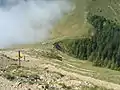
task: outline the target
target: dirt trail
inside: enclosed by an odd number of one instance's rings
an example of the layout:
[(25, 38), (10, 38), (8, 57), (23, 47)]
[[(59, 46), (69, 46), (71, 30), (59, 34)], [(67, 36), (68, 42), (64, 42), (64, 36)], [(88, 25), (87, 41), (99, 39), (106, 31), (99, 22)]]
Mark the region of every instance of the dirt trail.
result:
[[(42, 58), (41, 56), (41, 60), (39, 57), (39, 59), (28, 55), (26, 53), (25, 55), (27, 60), (29, 60), (29, 62), (23, 61), (22, 60), (22, 64), (23, 66), (32, 67), (39, 67), (43, 68), (48, 67), (49, 70), (55, 72), (53, 71), (61, 73), (65, 75), (69, 75), (69, 76), (78, 78), (83, 81), (89, 82), (95, 85), (107, 88), (108, 89), (120, 90), (120, 85), (105, 81), (100, 80), (85, 76), (79, 74), (66, 71), (60, 68), (54, 67), (56, 66), (53, 66), (57, 64), (55, 63), (54, 62), (52, 66), (51, 63), (48, 58), (48, 61), (47, 58)], [(17, 51), (2, 51), (4, 52), (0, 52), (1, 53), (3, 53), (9, 57), (16, 59), (16, 55)], [(12, 85), (11, 82), (6, 81), (8, 80), (2, 80), (4, 79), (0, 77), (0, 82), (1, 80), (0, 85), (1, 87), (1, 83), (3, 83), (9, 87), (6, 88), (8, 88)], [(16, 89), (2, 89), (3, 87), (1, 88), (0, 86), (0, 90), (16, 90)], [(18, 88), (17, 90), (20, 90)], [(9, 86), (8, 84), (9, 82)]]

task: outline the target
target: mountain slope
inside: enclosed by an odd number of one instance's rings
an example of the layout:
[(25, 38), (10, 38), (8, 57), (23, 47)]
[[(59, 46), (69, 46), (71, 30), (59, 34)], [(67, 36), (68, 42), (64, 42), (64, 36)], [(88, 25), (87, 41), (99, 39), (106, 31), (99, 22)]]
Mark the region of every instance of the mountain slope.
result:
[(116, 22), (116, 20), (119, 24), (120, 20), (120, 8), (119, 10), (120, 6), (120, 1), (118, 0), (74, 0), (73, 3), (74, 3), (76, 7), (69, 13), (62, 18), (56, 25), (53, 30), (52, 35), (53, 38), (67, 36), (67, 37), (76, 36), (84, 36), (82, 35), (87, 36), (88, 34), (89, 36), (88, 31), (91, 27), (91, 25), (90, 25), (86, 22), (87, 12), (91, 12), (91, 13), (96, 15), (103, 16), (106, 18), (110, 19)]
[(85, 28), (83, 31), (84, 25), (84, 19), (85, 21), (84, 16), (86, 4), (85, 0), (75, 0), (72, 2), (76, 5), (75, 6), (72, 11), (64, 16), (57, 24), (54, 28), (52, 34), (53, 37), (58, 37), (62, 36), (60, 37), (65, 36), (79, 36), (85, 34), (83, 33), (87, 33), (86, 32)]
[(119, 23), (120, 15), (119, 17), (120, 11), (119, 7), (120, 9), (120, 0), (90, 0), (86, 3), (88, 3), (87, 10), (88, 11), (97, 15), (103, 16), (110, 19), (115, 20), (117, 20)]
[[(93, 65), (103, 67), (105, 67), (116, 70), (120, 70), (120, 42), (118, 38), (120, 38), (120, 24), (119, 17), (120, 19), (119, 13), (120, 13), (119, 9), (120, 5), (119, 3), (120, 1), (114, 0), (105, 0), (107, 1), (100, 0), (102, 1), (96, 0), (91, 0), (93, 1), (88, 0), (90, 1), (86, 2), (86, 9), (85, 9), (87, 13), (87, 23), (84, 23), (84, 26), (88, 25), (86, 24), (88, 23), (92, 25), (92, 28), (88, 27), (88, 31), (92, 32), (90, 36), (89, 34), (89, 37), (78, 39), (70, 39), (62, 40), (60, 43), (58, 42), (61, 46), (62, 47), (62, 51), (66, 52), (75, 57), (80, 59), (81, 60), (89, 60), (93, 62)], [(81, 34), (82, 33), (78, 33), (80, 37)], [(80, 31), (84, 31), (83, 27), (82, 30)], [(85, 20), (86, 22), (86, 19)]]

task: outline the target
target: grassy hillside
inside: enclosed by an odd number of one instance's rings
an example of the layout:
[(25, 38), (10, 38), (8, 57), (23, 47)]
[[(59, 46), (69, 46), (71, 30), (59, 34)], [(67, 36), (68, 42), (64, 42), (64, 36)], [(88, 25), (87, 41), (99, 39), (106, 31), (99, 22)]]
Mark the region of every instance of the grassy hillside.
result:
[(53, 38), (67, 36), (67, 37), (76, 36), (84, 36), (82, 35), (87, 36), (88, 34), (88, 30), (92, 27), (87, 23), (85, 23), (86, 13), (86, 12), (90, 12), (96, 15), (103, 16), (106, 18), (112, 19), (114, 21), (120, 22), (120, 0), (72, 0), (72, 1), (76, 7), (76, 8), (66, 15), (57, 23), (53, 30), (52, 35)]
[[(76, 39), (70, 39), (70, 41), (69, 43), (69, 39), (63, 40), (61, 44), (61, 41), (60, 43), (64, 49), (62, 51), (64, 50), (65, 51), (71, 55), (82, 60), (91, 60), (95, 66), (105, 67), (117, 70), (120, 70), (120, 40), (119, 42), (120, 34), (120, 17), (119, 15), (120, 11), (119, 9), (120, 5), (118, 0), (104, 0), (106, 1), (100, 0), (90, 0), (86, 2), (84, 3), (86, 4), (82, 4), (86, 6), (86, 7), (84, 12), (88, 12), (88, 13), (85, 20), (83, 20), (83, 22), (87, 21), (87, 23), (82, 23), (83, 27), (79, 28), (79, 30), (76, 30), (77, 33), (74, 32), (69, 31), (71, 30), (73, 31), (78, 28), (76, 26), (74, 29), (69, 26), (70, 30), (65, 29), (64, 28), (62, 33), (67, 32), (71, 32), (72, 34), (69, 33), (68, 37), (73, 35), (76, 36), (78, 35), (79, 36), (83, 35), (86, 36), (86, 38)], [(87, 37), (87, 36), (87, 32), (91, 29), (93, 33), (91, 33), (92, 36)], [(78, 21), (77, 16), (72, 16), (73, 20)], [(74, 14), (75, 15), (80, 11), (77, 11), (78, 7), (76, 7)], [(89, 22), (90, 25), (89, 25), (86, 30), (85, 28)], [(81, 2), (77, 2), (77, 0), (76, 1), (77, 3), (76, 6)], [(69, 23), (69, 22), (65, 24), (68, 25)], [(85, 16), (84, 14), (83, 16)], [(91, 24), (91, 28), (90, 26)], [(94, 29), (94, 33), (93, 31)], [(80, 16), (79, 17), (80, 19)]]
[(75, 7), (72, 11), (64, 16), (57, 24), (54, 28), (52, 34), (53, 37), (57, 37), (70, 36), (80, 36), (84, 34), (85, 32), (86, 34), (86, 29), (82, 29), (84, 28), (84, 15), (86, 3), (85, 0), (72, 0), (73, 4), (74, 2)]
[(119, 13), (120, 15), (120, 8), (119, 10), (120, 6), (120, 0), (88, 0), (87, 4), (88, 2), (87, 11), (88, 11), (97, 15), (102, 16), (103, 16), (109, 19), (116, 20), (119, 22), (120, 22), (120, 18)]

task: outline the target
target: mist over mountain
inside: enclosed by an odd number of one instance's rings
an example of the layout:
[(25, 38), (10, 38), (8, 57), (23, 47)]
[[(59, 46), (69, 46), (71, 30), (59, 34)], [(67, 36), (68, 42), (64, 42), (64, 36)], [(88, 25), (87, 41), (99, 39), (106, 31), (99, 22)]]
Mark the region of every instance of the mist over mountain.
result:
[(54, 25), (63, 15), (71, 10), (71, 4), (69, 1), (65, 0), (64, 1), (58, 0), (49, 0), (51, 1), (45, 0), (0, 0), (0, 42), (1, 40), (0, 47), (2, 48), (10, 46), (14, 44), (26, 44), (39, 42), (45, 40), (50, 37), (49, 36), (51, 31), (51, 29)]

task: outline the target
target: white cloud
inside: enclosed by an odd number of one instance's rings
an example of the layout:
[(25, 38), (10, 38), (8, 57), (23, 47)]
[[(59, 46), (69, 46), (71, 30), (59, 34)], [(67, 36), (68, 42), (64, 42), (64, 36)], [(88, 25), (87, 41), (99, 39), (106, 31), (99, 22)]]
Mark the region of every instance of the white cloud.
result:
[(27, 2), (26, 2), (23, 0), (3, 0), (5, 1), (3, 5), (1, 6), (0, 11), (0, 48), (4, 48), (9, 46), (13, 44), (21, 44), (32, 43), (44, 40), (48, 38), (50, 33), (49, 33), (55, 22), (57, 22), (61, 17), (64, 13), (64, 12), (68, 12), (71, 8), (70, 2), (69, 4), (68, 1), (64, 0), (48, 0), (50, 1), (44, 0), (27, 0)]

